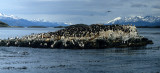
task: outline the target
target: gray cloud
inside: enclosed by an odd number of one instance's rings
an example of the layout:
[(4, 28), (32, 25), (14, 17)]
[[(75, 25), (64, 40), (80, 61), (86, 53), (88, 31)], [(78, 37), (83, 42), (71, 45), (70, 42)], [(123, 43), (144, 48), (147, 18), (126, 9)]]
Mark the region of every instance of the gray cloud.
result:
[[(122, 16), (122, 17), (126, 16), (135, 15), (142, 15), (140, 16), (149, 15), (160, 15), (159, 11), (156, 9), (160, 9), (160, 6), (158, 6), (160, 2), (160, 0), (2, 0), (0, 4), (0, 10), (4, 13), (16, 15), (21, 17), (21, 16), (28, 19), (30, 18), (47, 19), (45, 20), (56, 21), (68, 21), (76, 23), (81, 23), (79, 22), (88, 23), (105, 22), (116, 17)], [(137, 9), (138, 7), (142, 9)], [(107, 12), (110, 11), (112, 12)]]
[(135, 4), (131, 5), (131, 7), (149, 7), (147, 5), (143, 4)]
[(158, 5), (154, 5), (156, 6), (152, 6), (153, 8), (160, 9), (160, 6)]

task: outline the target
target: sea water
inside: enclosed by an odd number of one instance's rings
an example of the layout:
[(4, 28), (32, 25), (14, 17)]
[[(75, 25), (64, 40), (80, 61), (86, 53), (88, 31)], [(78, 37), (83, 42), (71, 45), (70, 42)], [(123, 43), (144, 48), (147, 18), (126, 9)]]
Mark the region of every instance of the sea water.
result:
[[(47, 49), (37, 48), (17, 47), (0, 47), (0, 73), (136, 73), (148, 73), (152, 72), (153, 73), (160, 72), (160, 48), (158, 48), (160, 43), (160, 29), (158, 28), (138, 28), (139, 35), (149, 38), (151, 40), (153, 40), (154, 44), (139, 48), (117, 48), (97, 49)], [(20, 37), (34, 33), (37, 34), (37, 33), (41, 33), (55, 31), (59, 30), (60, 29), (50, 28), (0, 28), (0, 39), (5, 39), (13, 37)]]

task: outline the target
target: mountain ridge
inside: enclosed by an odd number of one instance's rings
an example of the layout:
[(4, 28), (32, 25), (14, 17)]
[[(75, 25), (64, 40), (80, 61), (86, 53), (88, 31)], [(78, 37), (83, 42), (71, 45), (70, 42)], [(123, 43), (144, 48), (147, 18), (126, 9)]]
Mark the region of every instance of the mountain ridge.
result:
[(6, 15), (2, 13), (0, 13), (0, 21), (1, 21), (8, 24), (8, 25), (13, 26), (21, 26), (25, 27), (34, 26), (42, 26), (49, 27), (62, 26), (68, 26), (68, 24), (67, 23), (59, 22), (53, 22), (38, 20), (29, 20), (17, 17), (13, 15)]
[(106, 24), (110, 25), (113, 24), (124, 24), (125, 25), (130, 24), (134, 24), (136, 26), (160, 26), (160, 16), (144, 16), (146, 17), (140, 16), (135, 16), (133, 17), (118, 17), (114, 19), (107, 22)]
[[(33, 20), (29, 20), (17, 17), (13, 15), (6, 15), (2, 13), (0, 13), (0, 21), (1, 21), (9, 25), (10, 26), (24, 26), (22, 27), (37, 26), (52, 27), (63, 26), (65, 26), (74, 25), (71, 23), (55, 22), (51, 22), (44, 20), (40, 19), (36, 20), (38, 19)], [(123, 25), (132, 24), (136, 26), (160, 26), (160, 16), (143, 16), (145, 17), (141, 16), (133, 16), (131, 17), (118, 17), (105, 23), (105, 25), (119, 24)]]

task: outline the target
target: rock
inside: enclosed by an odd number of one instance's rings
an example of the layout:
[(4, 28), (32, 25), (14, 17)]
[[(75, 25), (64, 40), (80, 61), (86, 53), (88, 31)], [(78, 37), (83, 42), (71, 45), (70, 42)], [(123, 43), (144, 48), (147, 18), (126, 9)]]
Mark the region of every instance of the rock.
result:
[(123, 25), (98, 25), (100, 24), (86, 25), (80, 24), (78, 25), (73, 25), (60, 30), (55, 32), (42, 33), (38, 34), (32, 34), (21, 38), (17, 38), (5, 40), (0, 40), (0, 46), (13, 46), (24, 47), (43, 48), (51, 48), (76, 49), (94, 49), (109, 48), (116, 47), (120, 48), (129, 47), (135, 47), (144, 46), (148, 44), (152, 44), (154, 43), (150, 40), (141, 36), (139, 36), (135, 26)]

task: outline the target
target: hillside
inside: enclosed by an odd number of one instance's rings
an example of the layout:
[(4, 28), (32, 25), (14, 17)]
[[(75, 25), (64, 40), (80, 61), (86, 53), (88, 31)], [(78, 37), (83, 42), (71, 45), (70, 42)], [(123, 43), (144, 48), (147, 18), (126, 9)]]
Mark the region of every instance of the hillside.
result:
[(5, 23), (0, 21), (0, 27), (8, 27), (9, 25)]

